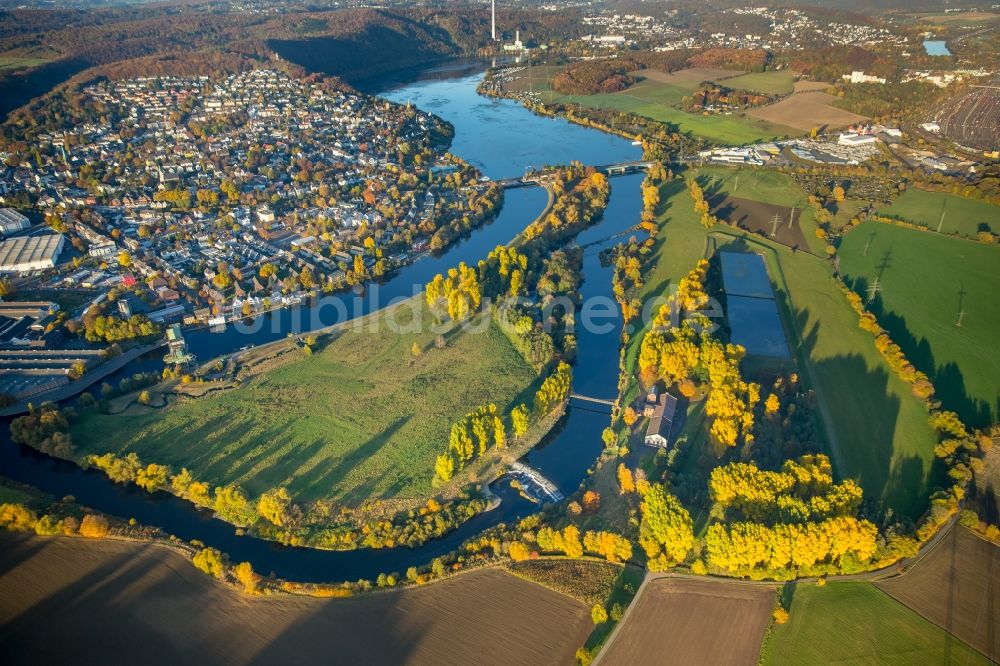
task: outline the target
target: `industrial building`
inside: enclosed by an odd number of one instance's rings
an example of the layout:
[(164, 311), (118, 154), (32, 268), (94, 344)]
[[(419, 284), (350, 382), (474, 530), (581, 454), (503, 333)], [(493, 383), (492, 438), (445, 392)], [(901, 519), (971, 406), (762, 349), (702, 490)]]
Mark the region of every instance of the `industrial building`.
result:
[(6, 236), (15, 233), (28, 229), (31, 225), (29, 219), (21, 213), (9, 208), (0, 208), (0, 233)]
[(40, 236), (13, 238), (0, 242), (0, 272), (20, 272), (43, 269), (53, 268), (65, 244), (65, 237), (60, 234), (48, 234)]

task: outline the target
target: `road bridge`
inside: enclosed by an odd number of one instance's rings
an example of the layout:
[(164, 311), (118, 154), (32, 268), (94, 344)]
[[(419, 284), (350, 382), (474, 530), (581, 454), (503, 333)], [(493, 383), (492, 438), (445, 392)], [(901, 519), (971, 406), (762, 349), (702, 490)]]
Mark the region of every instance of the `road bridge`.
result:
[[(648, 161), (632, 161), (594, 166), (598, 171), (610, 176), (621, 176), (640, 172), (650, 168), (656, 162)], [(521, 177), (494, 180), (505, 189), (542, 186), (549, 172), (537, 172)]]

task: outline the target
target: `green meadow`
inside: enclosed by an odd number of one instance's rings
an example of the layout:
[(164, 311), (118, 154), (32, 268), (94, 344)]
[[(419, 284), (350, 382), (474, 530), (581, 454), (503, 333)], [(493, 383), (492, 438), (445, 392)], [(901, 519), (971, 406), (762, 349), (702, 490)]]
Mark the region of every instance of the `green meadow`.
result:
[[(355, 505), (367, 499), (421, 497), (430, 493), (435, 456), (447, 447), (451, 424), (475, 408), (493, 402), (505, 411), (521, 401), (529, 401), (537, 375), (492, 323), (482, 333), (455, 331), (446, 335), (447, 346), (437, 349), (433, 333), (394, 333), (384, 325), (385, 313), (381, 314), (379, 332), (347, 326), (330, 341), (319, 340), (320, 350), (253, 376), (240, 387), (177, 402), (163, 409), (133, 407), (119, 415), (86, 414), (75, 423), (72, 434), (79, 453), (136, 453), (142, 461), (189, 468), (196, 478), (217, 485), (240, 483), (252, 496), (282, 485), (299, 500), (331, 498)], [(395, 311), (397, 320), (405, 326), (412, 318), (412, 311), (404, 306)], [(414, 342), (425, 351), (417, 357), (411, 352)]]
[(869, 287), (878, 278), (878, 292), (870, 308), (913, 364), (930, 377), (945, 408), (956, 411), (969, 424), (984, 428), (998, 420), (997, 405), (1000, 400), (1000, 358), (997, 354), (997, 333), (1000, 329), (1000, 271), (1000, 247), (874, 222), (864, 222), (845, 236), (840, 249), (841, 269), (847, 281), (867, 300)]
[(982, 227), (1000, 236), (1000, 206), (955, 195), (910, 188), (889, 206), (878, 211), (881, 214), (899, 218), (935, 230), (940, 229), (941, 233), (954, 234), (974, 239)]
[(790, 601), (789, 620), (785, 625), (775, 625), (765, 638), (759, 662), (765, 666), (772, 664), (890, 664), (894, 665), (985, 664), (991, 663), (979, 653), (870, 584), (863, 582), (831, 582), (822, 587), (808, 582), (796, 585)]
[(724, 86), (733, 89), (748, 90), (773, 95), (784, 95), (791, 94), (794, 89), (795, 75), (789, 70), (782, 70), (778, 71), (754, 72), (731, 78), (724, 79)]
[[(631, 113), (662, 122), (676, 125), (681, 132), (689, 132), (717, 144), (736, 145), (756, 142), (781, 137), (802, 135), (801, 130), (748, 117), (742, 114), (724, 115), (704, 115), (685, 112), (676, 107), (686, 95), (698, 87), (701, 82), (696, 79), (661, 82), (638, 74), (639, 81), (624, 91), (591, 95), (564, 95), (551, 90), (551, 77), (560, 69), (537, 67), (529, 79), (525, 77), (510, 85), (513, 90), (532, 90), (539, 92), (543, 102), (571, 103), (590, 108), (618, 110), (623, 113)], [(726, 84), (743, 77), (725, 79)], [(767, 77), (768, 73), (760, 75), (745, 75)]]

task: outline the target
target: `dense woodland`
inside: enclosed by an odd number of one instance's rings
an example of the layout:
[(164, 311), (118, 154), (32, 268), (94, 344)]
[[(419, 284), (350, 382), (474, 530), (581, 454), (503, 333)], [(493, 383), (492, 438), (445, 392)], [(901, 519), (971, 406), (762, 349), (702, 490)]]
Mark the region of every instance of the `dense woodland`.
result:
[(584, 61), (571, 65), (553, 77), (552, 86), (557, 92), (573, 95), (588, 95), (600, 93), (612, 93), (621, 91), (633, 84), (636, 80), (627, 73), (640, 67), (639, 63), (626, 59)]

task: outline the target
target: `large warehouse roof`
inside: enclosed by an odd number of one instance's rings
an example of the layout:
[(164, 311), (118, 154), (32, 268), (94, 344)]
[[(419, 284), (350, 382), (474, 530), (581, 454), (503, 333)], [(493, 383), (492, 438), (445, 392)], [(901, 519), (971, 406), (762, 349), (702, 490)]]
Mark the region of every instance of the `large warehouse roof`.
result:
[(52, 267), (63, 247), (64, 237), (59, 234), (47, 234), (42, 236), (13, 238), (0, 242), (0, 271), (21, 271)]

